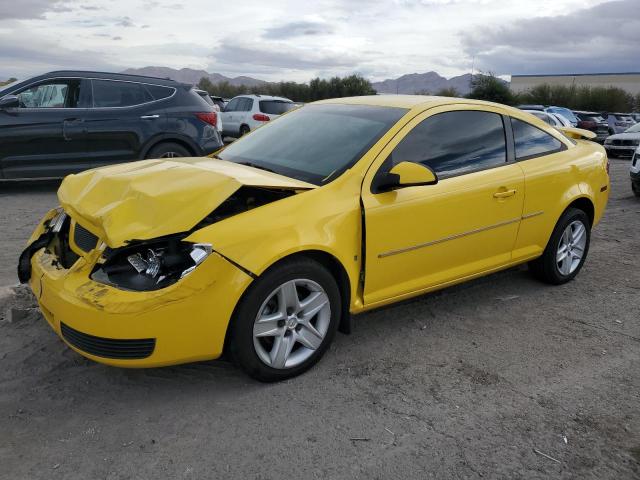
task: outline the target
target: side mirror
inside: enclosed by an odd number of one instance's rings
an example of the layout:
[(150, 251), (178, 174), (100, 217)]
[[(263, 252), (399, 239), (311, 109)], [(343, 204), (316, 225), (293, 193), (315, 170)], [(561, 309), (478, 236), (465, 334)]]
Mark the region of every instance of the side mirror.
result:
[(391, 168), (388, 172), (376, 175), (372, 187), (373, 193), (380, 193), (407, 187), (433, 185), (438, 183), (437, 175), (429, 168), (421, 164), (406, 161), (402, 161)]
[(17, 108), (20, 106), (20, 102), (18, 97), (14, 95), (7, 95), (0, 99), (0, 109)]

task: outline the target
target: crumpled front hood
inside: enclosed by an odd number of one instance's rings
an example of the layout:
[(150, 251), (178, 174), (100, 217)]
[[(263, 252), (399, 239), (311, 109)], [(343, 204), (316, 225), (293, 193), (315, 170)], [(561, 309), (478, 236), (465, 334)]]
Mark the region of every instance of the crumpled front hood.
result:
[(203, 157), (166, 160), (145, 160), (99, 168), (66, 177), (58, 190), (58, 198), (62, 207), (73, 217), (113, 248), (124, 245), (127, 241), (151, 239), (166, 235), (188, 231), (242, 186), (260, 187), (293, 190), (317, 188), (311, 184), (280, 175), (230, 162)]

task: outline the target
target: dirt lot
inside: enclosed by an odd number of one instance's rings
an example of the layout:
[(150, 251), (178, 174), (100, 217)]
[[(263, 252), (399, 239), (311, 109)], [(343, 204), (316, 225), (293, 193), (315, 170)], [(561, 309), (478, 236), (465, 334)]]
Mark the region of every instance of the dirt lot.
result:
[[(264, 385), (251, 381), (227, 362), (211, 362), (154, 370), (125, 370), (96, 365), (71, 352), (50, 330), (36, 310), (26, 310), (13, 323), (0, 319), (0, 477), (13, 479), (282, 478), (439, 478), (524, 478), (627, 479), (640, 477), (640, 264), (638, 260), (640, 201), (632, 196), (627, 177), (628, 162), (614, 161), (612, 198), (604, 222), (595, 230), (589, 259), (577, 280), (560, 287), (546, 287), (531, 279), (523, 267), (355, 318), (353, 335), (339, 335), (324, 360), (308, 374), (282, 384)], [(15, 258), (37, 218), (55, 201), (52, 186), (30, 192), (28, 188), (1, 193), (0, 284), (15, 282)], [(24, 310), (31, 301), (26, 295), (16, 301)]]

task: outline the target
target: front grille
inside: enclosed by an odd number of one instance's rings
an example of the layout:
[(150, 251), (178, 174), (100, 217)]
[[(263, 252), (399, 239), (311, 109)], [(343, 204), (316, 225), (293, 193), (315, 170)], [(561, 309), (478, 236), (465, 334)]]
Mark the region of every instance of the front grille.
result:
[(77, 246), (86, 253), (94, 249), (97, 245), (98, 239), (99, 238), (76, 222), (74, 232), (74, 241)]
[(617, 140), (617, 139), (612, 141), (612, 144), (616, 146), (637, 146), (636, 140)]
[(116, 359), (141, 359), (149, 357), (154, 351), (156, 340), (152, 338), (144, 339), (114, 339), (98, 337), (78, 331), (61, 322), (61, 331), (62, 335), (67, 342), (78, 349), (95, 356)]

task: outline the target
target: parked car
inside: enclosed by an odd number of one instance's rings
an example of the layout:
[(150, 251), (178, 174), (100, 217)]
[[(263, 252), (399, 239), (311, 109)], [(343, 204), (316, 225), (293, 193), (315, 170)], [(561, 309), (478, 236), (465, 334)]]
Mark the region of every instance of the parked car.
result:
[(635, 122), (638, 123), (640, 122), (640, 113), (634, 112), (630, 114), (630, 115)]
[(630, 174), (632, 190), (637, 197), (640, 197), (640, 146), (635, 152), (631, 162), (630, 170)]
[(570, 109), (562, 107), (555, 106), (535, 105), (519, 105), (518, 108), (522, 110), (531, 111), (529, 110), (543, 111), (547, 113), (557, 114), (561, 115), (568, 120), (571, 124), (571, 126), (576, 127), (578, 123), (578, 119), (577, 118)]
[(562, 116), (562, 115), (544, 112), (545, 111), (533, 110), (522, 110), (533, 115), (542, 120), (546, 123), (554, 127), (572, 127), (571, 122)]
[(291, 100), (281, 97), (261, 95), (241, 95), (233, 98), (229, 102), (222, 113), (224, 135), (232, 137), (240, 137), (261, 126), (265, 123), (276, 118), (290, 110), (297, 107)]
[(221, 116), (219, 113), (221, 110), (219, 104), (215, 103), (212, 96), (210, 96), (208, 92), (198, 89), (193, 90), (208, 104), (213, 107), (214, 111), (217, 113), (217, 117), (216, 128), (221, 134), (222, 130), (222, 125)]
[(222, 146), (221, 136), (216, 128), (218, 114), (191, 87), (171, 80), (140, 76), (82, 71), (55, 71), (13, 84), (0, 90), (0, 179), (60, 177), (94, 167), (138, 159), (200, 156), (214, 152)]
[(617, 156), (632, 157), (636, 149), (640, 144), (640, 124), (635, 124), (622, 133), (609, 136), (604, 142), (604, 146), (608, 154), (613, 157)]
[(563, 107), (553, 106), (549, 106), (545, 108), (545, 112), (550, 113), (562, 115), (565, 118), (571, 122), (571, 126), (577, 127), (578, 123), (578, 119), (570, 109)]
[(545, 111), (545, 106), (543, 105), (529, 104), (524, 104), (516, 106), (518, 109), (530, 111), (529, 110)]
[(596, 135), (596, 141), (603, 142), (609, 135), (609, 129), (607, 121), (598, 112), (574, 111), (574, 113), (578, 119), (578, 128), (593, 131)]
[(603, 113), (602, 116), (607, 120), (609, 128), (609, 134), (612, 135), (622, 133), (635, 124), (634, 120), (628, 114), (620, 113)]
[(73, 350), (91, 359), (116, 366), (147, 367), (218, 358), (225, 349), (248, 374), (262, 381), (281, 380), (304, 372), (324, 355), (337, 329), (348, 331), (351, 315), (526, 262), (536, 277), (554, 285), (573, 280), (586, 260), (592, 228), (601, 220), (609, 195), (608, 161), (603, 146), (584, 140), (580, 130), (562, 132), (517, 109), (488, 102), (436, 97), (382, 95), (328, 100), (301, 107), (227, 146), (213, 157), (108, 166), (65, 178), (58, 192), (61, 208), (49, 211), (37, 227), (19, 261), (19, 280), (29, 282), (46, 320)]

